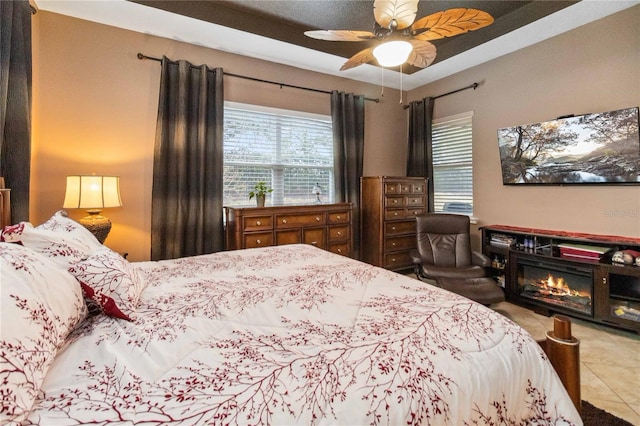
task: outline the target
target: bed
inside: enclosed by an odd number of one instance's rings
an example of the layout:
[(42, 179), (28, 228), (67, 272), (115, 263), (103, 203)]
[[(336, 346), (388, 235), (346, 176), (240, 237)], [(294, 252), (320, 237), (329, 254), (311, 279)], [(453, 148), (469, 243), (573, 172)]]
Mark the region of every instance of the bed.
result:
[(582, 424), (579, 414), (540, 345), (526, 331), (503, 316), (468, 299), (402, 275), (303, 244), (232, 251), (157, 262), (129, 262), (99, 243), (82, 227), (59, 212), (37, 227), (24, 223), (5, 227), (0, 244), (2, 283), (2, 321), (0, 391), (2, 398), (2, 424), (72, 425), (82, 424), (191, 425), (219, 424), (320, 425), (387, 425)]

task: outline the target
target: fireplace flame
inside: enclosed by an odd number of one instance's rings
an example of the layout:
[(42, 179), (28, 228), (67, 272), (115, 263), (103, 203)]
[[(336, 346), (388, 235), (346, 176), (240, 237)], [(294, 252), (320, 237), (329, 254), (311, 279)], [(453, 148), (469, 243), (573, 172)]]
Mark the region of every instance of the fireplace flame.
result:
[(573, 290), (569, 287), (562, 276), (557, 278), (550, 274), (549, 273), (547, 280), (542, 282), (544, 289), (549, 290), (553, 294), (559, 295), (580, 296), (585, 296), (576, 290)]

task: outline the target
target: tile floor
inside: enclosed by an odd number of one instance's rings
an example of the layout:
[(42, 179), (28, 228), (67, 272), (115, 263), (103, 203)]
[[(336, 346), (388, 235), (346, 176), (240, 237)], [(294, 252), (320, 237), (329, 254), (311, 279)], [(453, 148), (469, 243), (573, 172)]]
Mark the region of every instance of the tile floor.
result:
[[(572, 335), (580, 340), (581, 382), (581, 397), (592, 404), (632, 423), (640, 426), (640, 335), (625, 331), (572, 318)], [(553, 318), (544, 316), (522, 307), (506, 302), (490, 306), (495, 310), (508, 317), (528, 331), (536, 339), (544, 339), (547, 331), (553, 330)]]

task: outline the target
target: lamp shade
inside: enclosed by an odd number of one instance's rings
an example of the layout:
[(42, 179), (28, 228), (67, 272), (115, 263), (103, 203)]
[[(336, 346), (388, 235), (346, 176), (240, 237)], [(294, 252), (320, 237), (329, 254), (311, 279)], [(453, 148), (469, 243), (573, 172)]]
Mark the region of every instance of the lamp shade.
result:
[(119, 189), (119, 176), (72, 175), (67, 177), (65, 197), (63, 205), (64, 208), (98, 209), (122, 206)]
[(374, 48), (373, 53), (379, 64), (384, 67), (392, 67), (400, 65), (407, 61), (408, 58), (414, 47), (409, 42), (402, 40), (395, 40), (383, 43)]

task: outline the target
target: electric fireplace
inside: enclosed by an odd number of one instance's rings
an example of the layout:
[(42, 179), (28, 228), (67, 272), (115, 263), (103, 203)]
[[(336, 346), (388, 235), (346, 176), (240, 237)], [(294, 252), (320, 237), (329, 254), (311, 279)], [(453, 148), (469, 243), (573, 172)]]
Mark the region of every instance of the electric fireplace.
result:
[(565, 262), (561, 263), (519, 256), (517, 260), (517, 293), (519, 297), (544, 305), (548, 305), (568, 311), (576, 312), (593, 317), (593, 269), (588, 266), (574, 266)]

